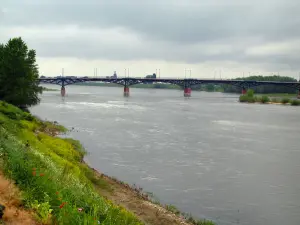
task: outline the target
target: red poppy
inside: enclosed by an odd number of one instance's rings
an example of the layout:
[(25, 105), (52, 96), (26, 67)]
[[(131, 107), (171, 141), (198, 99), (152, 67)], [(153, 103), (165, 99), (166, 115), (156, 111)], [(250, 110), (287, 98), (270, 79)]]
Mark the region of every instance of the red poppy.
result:
[(67, 202), (64, 202), (58, 207), (63, 208), (66, 203)]

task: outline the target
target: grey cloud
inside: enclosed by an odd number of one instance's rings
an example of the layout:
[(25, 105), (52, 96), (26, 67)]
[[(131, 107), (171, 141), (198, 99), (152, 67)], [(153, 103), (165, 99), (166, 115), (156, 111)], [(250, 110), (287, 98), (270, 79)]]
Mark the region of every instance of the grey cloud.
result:
[(179, 42), (182, 44), (214, 40), (236, 36), (242, 37), (249, 36), (259, 36), (268, 40), (270, 39), (275, 40), (293, 37), (299, 37), (300, 30), (296, 28), (300, 25), (300, 18), (296, 13), (300, 9), (300, 5), (297, 0), (281, 1), (277, 0), (253, 1), (250, 3), (240, 3), (241, 1), (230, 0), (226, 1), (189, 1), (185, 5), (173, 3), (178, 1), (165, 0), (163, 1), (150, 1), (146, 3), (142, 3), (136, 0), (118, 1), (104, 0), (106, 1), (95, 1), (91, 0), (70, 2), (68, 3), (58, 0), (38, 2), (39, 1), (28, 1), (22, 4), (22, 1), (14, 0), (6, 4), (9, 11), (6, 16), (4, 23), (14, 25), (37, 25), (54, 24), (58, 25), (73, 24), (77, 24), (83, 27), (115, 27), (122, 26), (142, 34), (144, 38), (165, 40)]
[[(119, 46), (115, 47), (111, 44), (101, 43), (84, 36), (74, 37), (70, 40), (63, 39), (59, 40), (37, 40), (32, 42), (43, 56), (74, 56), (87, 58), (126, 59), (159, 59), (190, 62), (195, 63), (207, 61), (229, 60), (238, 62), (249, 63), (262, 62), (268, 64), (277, 64), (288, 65), (293, 68), (298, 68), (298, 50), (291, 51), (289, 55), (282, 56), (279, 52), (269, 56), (250, 56), (245, 53), (248, 47), (279, 41), (286, 42), (290, 40), (300, 39), (300, 17), (297, 13), (300, 9), (300, 4), (298, 0), (266, 0), (262, 1), (220, 0), (187, 0), (183, 1), (169, 0), (155, 0), (149, 1), (125, 0), (92, 0), (72, 1), (50, 0), (39, 1), (35, 0), (2, 0), (2, 6), (5, 10), (1, 12), (0, 23), (6, 27), (15, 26), (39, 26), (43, 27), (54, 26), (77, 25), (81, 28), (100, 29), (119, 27), (129, 30), (139, 38), (143, 44), (135, 47), (129, 46)], [(217, 54), (210, 54), (205, 51), (215, 45), (228, 45), (231, 50)]]

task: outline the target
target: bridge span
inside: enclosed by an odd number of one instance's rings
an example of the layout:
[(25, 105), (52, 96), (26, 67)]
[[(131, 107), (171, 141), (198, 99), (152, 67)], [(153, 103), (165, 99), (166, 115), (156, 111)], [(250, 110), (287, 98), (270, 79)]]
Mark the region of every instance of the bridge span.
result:
[(40, 78), (38, 79), (40, 83), (55, 84), (61, 86), (61, 95), (65, 97), (66, 91), (66, 86), (77, 83), (92, 82), (112, 83), (117, 84), (124, 87), (124, 96), (129, 97), (129, 87), (136, 84), (144, 84), (161, 83), (177, 85), (183, 88), (184, 92), (184, 97), (191, 97), (192, 86), (202, 84), (226, 84), (235, 86), (241, 89), (242, 94), (245, 94), (248, 88), (264, 85), (270, 85), (283, 86), (298, 90), (298, 97), (300, 97), (300, 82), (288, 82), (266, 81), (260, 81), (238, 80), (233, 80), (211, 79), (201, 79), (187, 78), (183, 79), (169, 78), (132, 78), (128, 77), (120, 78), (115, 78), (113, 77), (109, 78), (105, 77), (101, 78), (97, 77), (98, 78), (82, 77), (55, 77), (51, 78)]

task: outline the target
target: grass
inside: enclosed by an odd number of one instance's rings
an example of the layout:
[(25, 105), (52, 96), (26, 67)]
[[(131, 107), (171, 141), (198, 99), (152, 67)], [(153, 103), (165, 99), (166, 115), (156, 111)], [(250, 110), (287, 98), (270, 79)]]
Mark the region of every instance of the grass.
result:
[(288, 98), (292, 98), (296, 97), (296, 92), (295, 94), (285, 93), (270, 93), (268, 94), (260, 94), (257, 96), (262, 96), (273, 97)]
[[(14, 181), (23, 194), (22, 196), (24, 206), (30, 209), (34, 210), (40, 222), (46, 224), (98, 224), (109, 225), (113, 224), (120, 225), (137, 225), (142, 224), (132, 213), (119, 206), (116, 205), (100, 196), (94, 188), (93, 182), (95, 182), (91, 169), (81, 162), (85, 152), (79, 142), (71, 139), (62, 139), (53, 136), (59, 132), (66, 130), (62, 127), (58, 126), (54, 123), (47, 122), (43, 122), (17, 108), (0, 101), (0, 167), (6, 176)], [(108, 185), (103, 180), (101, 185), (104, 187)]]
[(282, 98), (281, 101), (282, 104), (286, 104), (290, 102), (290, 99), (285, 97), (286, 98)]
[(300, 104), (300, 100), (291, 100), (290, 102), (292, 106), (299, 106)]
[[(292, 99), (291, 99), (287, 97), (282, 97), (285, 96), (291, 96), (291, 94), (277, 94), (259, 95), (254, 95), (254, 94), (253, 90), (249, 89), (247, 93), (248, 94), (242, 95), (239, 98), (240, 103), (241, 102), (252, 103), (259, 102), (263, 104), (270, 103), (280, 103), (286, 105), (284, 104), (289, 104), (293, 106), (299, 106), (300, 104), (300, 100)], [(269, 95), (273, 95), (274, 96), (270, 99)], [(295, 97), (294, 93), (292, 96)]]

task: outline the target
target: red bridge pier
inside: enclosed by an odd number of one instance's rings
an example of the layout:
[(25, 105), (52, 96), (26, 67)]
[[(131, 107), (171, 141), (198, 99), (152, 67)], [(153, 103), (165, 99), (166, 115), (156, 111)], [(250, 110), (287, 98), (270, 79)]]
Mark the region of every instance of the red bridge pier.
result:
[(66, 86), (62, 86), (61, 89), (61, 96), (64, 97), (65, 97), (66, 92), (65, 87)]
[(245, 95), (247, 92), (246, 88), (242, 88), (242, 95)]
[(129, 97), (129, 87), (128, 86), (124, 86), (124, 97)]
[(184, 97), (191, 97), (191, 88), (189, 87), (185, 87), (184, 90)]

